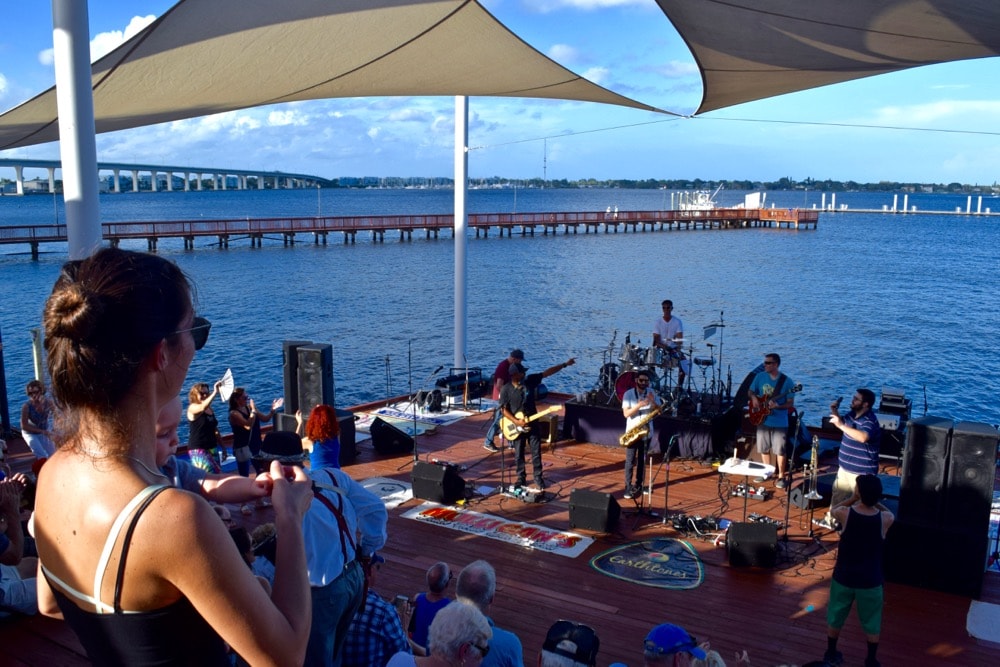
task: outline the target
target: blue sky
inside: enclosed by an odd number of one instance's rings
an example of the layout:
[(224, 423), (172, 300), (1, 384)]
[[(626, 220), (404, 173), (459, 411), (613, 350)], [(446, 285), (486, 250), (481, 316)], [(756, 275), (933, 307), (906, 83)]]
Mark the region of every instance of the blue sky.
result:
[[(788, 95), (716, 111), (695, 119), (673, 119), (657, 114), (602, 105), (550, 101), (470, 98), (470, 177), (583, 178), (821, 179), (992, 184), (1000, 181), (1000, 90), (996, 86), (998, 63), (996, 58), (933, 66)], [(452, 174), (453, 98), (360, 98), (297, 103), (248, 110), (98, 136), (98, 159), (305, 172), (325, 176), (448, 176)], [(524, 40), (570, 69), (614, 91), (665, 109), (689, 115), (700, 102), (701, 84), (693, 58), (653, 0), (486, 0), (482, 4)], [(49, 2), (5, 3), (0, 39), (0, 108), (6, 110), (53, 85), (51, 7)], [(171, 6), (172, 0), (89, 0), (92, 51), (102, 55)], [(0, 153), (0, 157), (58, 158), (58, 146), (51, 144)], [(922, 128), (918, 130), (870, 129), (859, 125)]]

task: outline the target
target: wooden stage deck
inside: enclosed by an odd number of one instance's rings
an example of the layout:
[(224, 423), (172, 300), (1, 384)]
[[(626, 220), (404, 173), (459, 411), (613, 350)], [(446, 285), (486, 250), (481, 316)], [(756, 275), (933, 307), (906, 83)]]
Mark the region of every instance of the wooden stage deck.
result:
[[(498, 625), (514, 631), (523, 641), (525, 664), (534, 665), (547, 627), (557, 619), (568, 618), (594, 626), (601, 642), (597, 665), (604, 667), (615, 661), (634, 667), (641, 664), (642, 640), (651, 627), (662, 622), (678, 623), (700, 640), (708, 640), (730, 663), (736, 651), (748, 650), (753, 665), (804, 664), (821, 658), (825, 647), (825, 611), (837, 539), (825, 533), (816, 544), (808, 535), (808, 512), (791, 507), (787, 542), (779, 540), (779, 563), (774, 569), (738, 568), (729, 566), (724, 549), (694, 535), (681, 535), (657, 517), (636, 519), (624, 515), (634, 504), (621, 499), (623, 456), (622, 449), (564, 440), (544, 447), (543, 462), (553, 498), (547, 503), (528, 504), (500, 495), (469, 501), (469, 509), (508, 520), (529, 522), (561, 530), (569, 530), (569, 499), (572, 488), (612, 492), (624, 513), (613, 533), (600, 535), (576, 530), (597, 540), (581, 557), (568, 558), (402, 518), (403, 513), (424, 501), (412, 500), (390, 511), (388, 544), (381, 553), (388, 559), (379, 576), (378, 591), (386, 598), (423, 591), (425, 569), (438, 560), (447, 561), (455, 571), (475, 559), (487, 558), (498, 571), (498, 589), (492, 615)], [(966, 634), (967, 597), (888, 583), (880, 655), (883, 665), (1000, 665), (1000, 645), (975, 639)], [(589, 567), (590, 558), (614, 546), (654, 537), (678, 537), (689, 541), (705, 565), (704, 583), (692, 590), (674, 591), (645, 587), (606, 576)], [(37, 618), (0, 621), (0, 663), (15, 665), (87, 665), (75, 637), (61, 622)], [(484, 451), (482, 442), (490, 413), (482, 413), (417, 438), (420, 459), (438, 458), (469, 467), (461, 474), (470, 486), (496, 486), (500, 483), (501, 455)], [(742, 498), (720, 499), (719, 474), (710, 463), (678, 459), (670, 464), (669, 512), (742, 520)], [(358, 459), (345, 469), (358, 479), (380, 476), (410, 481), (412, 456), (376, 456), (369, 441), (360, 443)], [(839, 642), (847, 665), (862, 665), (866, 645), (855, 615), (851, 616)], [(749, 511), (784, 520), (787, 496), (782, 490), (768, 501), (749, 500)], [(986, 574), (982, 601), (1000, 602), (997, 572)], [(664, 472), (659, 473), (651, 505), (660, 512), (664, 503)], [(253, 524), (268, 520), (269, 509), (250, 517)]]

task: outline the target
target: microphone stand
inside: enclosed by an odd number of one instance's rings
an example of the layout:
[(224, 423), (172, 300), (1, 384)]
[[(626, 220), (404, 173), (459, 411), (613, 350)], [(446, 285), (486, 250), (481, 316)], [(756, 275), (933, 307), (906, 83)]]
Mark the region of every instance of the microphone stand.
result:
[[(410, 463), (415, 465), (419, 459), (419, 452), (417, 436), (418, 435), (417, 424), (417, 414), (416, 395), (413, 391), (412, 378), (412, 370), (409, 371), (410, 383), (410, 394), (409, 398), (411, 406), (412, 424), (413, 454), (412, 461), (405, 463), (396, 470), (400, 470)], [(430, 379), (439, 373), (445, 366), (440, 365), (428, 375), (420, 386), (426, 386)], [(409, 368), (412, 369), (412, 364)]]

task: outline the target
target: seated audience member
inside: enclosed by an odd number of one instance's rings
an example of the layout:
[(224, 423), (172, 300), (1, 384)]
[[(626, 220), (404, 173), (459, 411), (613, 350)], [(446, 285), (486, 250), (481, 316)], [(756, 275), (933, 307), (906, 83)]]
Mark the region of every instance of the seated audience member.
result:
[(447, 563), (439, 562), (429, 568), (426, 574), (427, 592), (419, 593), (414, 600), (414, 606), (408, 628), (411, 647), (415, 655), (422, 656), (427, 656), (427, 645), (429, 628), (436, 614), (450, 603), (451, 599), (444, 594), (451, 579), (450, 569)]
[[(340, 468), (340, 443), (339, 439), (340, 431), (338, 419), (334, 408), (328, 405), (317, 405), (312, 409), (304, 428), (304, 447), (310, 451), (310, 469), (317, 469), (326, 467)], [(297, 430), (301, 433), (302, 425), (302, 411), (296, 411)]]
[(644, 642), (644, 663), (646, 667), (687, 667), (693, 664), (691, 659), (705, 660), (707, 655), (694, 638), (679, 626), (667, 623), (656, 626), (648, 634)]
[(351, 622), (364, 600), (365, 568), (370, 568), (370, 557), (386, 543), (387, 510), (383, 501), (340, 469), (324, 468), (307, 471), (313, 483), (314, 497), (303, 522), (303, 529), (312, 602), (312, 623), (304, 664), (308, 667), (340, 667), (345, 639)]
[(494, 568), (485, 560), (477, 560), (463, 568), (457, 579), (456, 592), (457, 598), (475, 605), (486, 617), (493, 632), (489, 645), (489, 653), (482, 661), (482, 667), (523, 667), (523, 650), (521, 642), (515, 634), (497, 627), (489, 614), (490, 609), (495, 597), (496, 585), (496, 576)]
[(585, 625), (566, 620), (560, 620), (553, 624), (548, 631), (538, 661), (539, 667), (595, 667), (599, 646), (599, 639), (593, 629)]
[(411, 653), (410, 647), (399, 615), (393, 605), (380, 596), (376, 591), (380, 569), (385, 563), (385, 558), (375, 553), (371, 560), (367, 596), (362, 606), (351, 621), (344, 647), (343, 660), (343, 667), (384, 667), (390, 658), (398, 652)]
[(480, 667), (483, 659), (489, 654), (489, 641), (492, 637), (492, 630), (484, 615), (469, 602), (459, 601), (445, 607), (437, 613), (429, 629), (430, 654), (426, 657), (417, 658), (406, 652), (397, 652), (389, 661), (386, 667), (456, 667)]
[(36, 587), (37, 558), (25, 558), (23, 553), (24, 535), (20, 519), (22, 484), (20, 480), (12, 478), (0, 481), (0, 617), (8, 612), (18, 612), (24, 614), (36, 614), (38, 609)]
[(177, 431), (182, 412), (180, 397), (175, 397), (162, 408), (156, 421), (156, 463), (164, 475), (168, 477), (173, 486), (196, 493), (213, 502), (220, 503), (240, 503), (269, 496), (269, 476), (265, 474), (252, 478), (244, 477), (237, 474), (223, 474), (209, 473), (187, 461), (176, 457), (176, 451), (179, 443)]
[(37, 460), (50, 457), (55, 453), (56, 447), (52, 439), (51, 423), (52, 419), (52, 403), (47, 396), (45, 385), (38, 380), (33, 379), (26, 384), (26, 392), (28, 399), (22, 406), (20, 422), (20, 426), (22, 437)]

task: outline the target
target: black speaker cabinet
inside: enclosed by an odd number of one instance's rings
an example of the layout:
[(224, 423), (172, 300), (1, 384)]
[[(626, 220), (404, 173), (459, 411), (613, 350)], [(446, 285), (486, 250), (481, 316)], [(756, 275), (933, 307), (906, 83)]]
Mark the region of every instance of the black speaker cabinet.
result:
[(750, 566), (770, 568), (775, 566), (777, 558), (777, 527), (769, 523), (732, 523), (728, 530), (726, 540), (727, 555), (731, 566), (736, 567)]
[(414, 497), (444, 504), (452, 504), (464, 497), (465, 487), (465, 480), (459, 475), (454, 466), (429, 463), (419, 461), (413, 466), (412, 477), (412, 488)]
[(946, 479), (949, 441), (953, 423), (950, 419), (927, 416), (908, 422), (906, 448), (904, 452), (900, 488), (900, 520), (931, 525), (940, 524)]
[(286, 413), (293, 416), (299, 408), (298, 387), (298, 377), (297, 373), (298, 365), (298, 348), (305, 345), (311, 345), (313, 341), (287, 340), (282, 342), (283, 365), (282, 370), (283, 376), (284, 408)]
[(314, 344), (297, 347), (298, 360), (297, 377), (298, 399), (298, 409), (302, 410), (303, 414), (307, 414), (317, 405), (323, 404), (334, 406), (333, 356), (332, 345), (328, 344)]
[(943, 516), (945, 525), (952, 528), (988, 533), (997, 457), (998, 431), (992, 425), (970, 422), (957, 422), (952, 431)]
[(981, 531), (955, 530), (948, 527), (909, 523), (897, 520), (890, 528), (886, 538), (884, 554), (884, 574), (888, 581), (976, 598), (981, 595), (984, 572), (991, 543), (985, 528)]
[(370, 432), (374, 449), (381, 455), (389, 455), (408, 454), (413, 452), (414, 446), (413, 438), (398, 428), (376, 416), (370, 427)]
[(620, 514), (620, 506), (612, 494), (582, 489), (573, 489), (570, 494), (569, 509), (569, 528), (580, 528), (597, 532), (610, 532), (617, 524)]
[(811, 500), (806, 498), (806, 494), (810, 491), (808, 482), (803, 482), (791, 489), (789, 496), (789, 501), (796, 507), (803, 509), (808, 509), (823, 506), (828, 506), (831, 500), (833, 484), (836, 478), (836, 472), (816, 476), (816, 492), (821, 496), (819, 499)]

